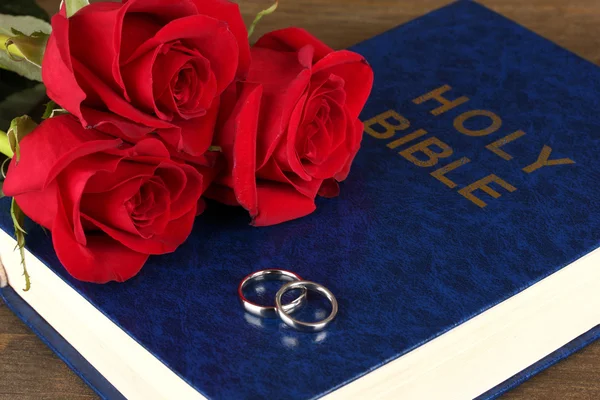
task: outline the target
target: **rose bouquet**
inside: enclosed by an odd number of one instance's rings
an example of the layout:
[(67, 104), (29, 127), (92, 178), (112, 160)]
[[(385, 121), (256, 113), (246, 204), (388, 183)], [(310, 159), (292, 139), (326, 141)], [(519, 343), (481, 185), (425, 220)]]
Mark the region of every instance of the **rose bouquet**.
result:
[[(205, 210), (204, 197), (248, 210), (253, 226), (274, 225), (313, 213), (317, 196), (336, 197), (360, 147), (363, 126), (358, 117), (371, 91), (373, 72), (362, 56), (349, 51), (335, 51), (302, 29), (290, 28), (269, 33), (250, 46), (248, 32), (237, 5), (226, 0), (128, 0), (87, 4), (87, 0), (66, 0), (49, 24), (31, 17), (3, 17), (0, 22), (1, 67), (41, 82), (50, 100), (40, 124), (26, 116), (17, 116), (0, 136), (0, 151), (10, 158), (2, 193), (13, 198), (11, 211), (20, 248), (24, 245), (23, 219), (25, 215), (50, 231), (54, 248), (63, 266), (77, 279), (92, 282), (124, 281), (136, 275), (150, 256), (174, 252), (189, 236), (195, 217)], [(255, 22), (276, 9), (277, 4), (258, 15)]]

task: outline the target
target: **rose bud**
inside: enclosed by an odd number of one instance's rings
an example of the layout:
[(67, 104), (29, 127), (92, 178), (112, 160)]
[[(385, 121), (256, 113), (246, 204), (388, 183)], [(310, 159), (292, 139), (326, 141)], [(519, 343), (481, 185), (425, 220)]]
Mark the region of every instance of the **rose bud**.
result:
[(153, 131), (175, 152), (180, 152), (189, 159), (203, 155), (211, 145), (219, 104), (219, 96), (235, 78), (243, 78), (248, 70), (250, 55), (246, 29), (237, 5), (226, 0), (124, 0), (123, 3), (99, 2), (86, 6), (67, 19), (65, 7), (52, 20), (52, 29), (42, 66), (43, 79), (50, 98), (80, 119), (84, 127), (93, 127), (134, 143)]
[(271, 33), (261, 38), (251, 50), (252, 62), (247, 82), (231, 86), (223, 97), (221, 120), (215, 143), (221, 147), (228, 163), (227, 170), (209, 190), (208, 196), (227, 204), (239, 204), (248, 210), (255, 226), (272, 225), (304, 216), (315, 210), (315, 198), (317, 194), (328, 197), (336, 196), (339, 192), (338, 182), (345, 180), (362, 139), (363, 125), (358, 117), (371, 91), (373, 80), (372, 69), (361, 55), (348, 51), (334, 51), (303, 30), (292, 28)]
[(47, 120), (20, 141), (20, 159), (11, 161), (4, 187), (6, 196), (13, 196), (24, 213), (37, 223), (51, 230), (54, 248), (60, 261), (72, 276), (80, 280), (99, 283), (111, 281), (125, 281), (138, 273), (150, 255), (170, 253), (186, 240), (191, 231), (199, 198), (210, 181), (211, 169), (204, 176), (195, 168), (173, 160), (165, 146), (160, 140), (153, 138), (142, 139), (136, 145), (130, 145), (92, 129), (84, 129), (76, 118), (70, 115), (62, 115)]

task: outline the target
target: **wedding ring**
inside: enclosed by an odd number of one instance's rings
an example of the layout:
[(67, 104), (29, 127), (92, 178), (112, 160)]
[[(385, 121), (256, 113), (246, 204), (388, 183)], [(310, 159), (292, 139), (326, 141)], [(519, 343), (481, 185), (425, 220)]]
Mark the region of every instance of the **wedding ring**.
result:
[[(243, 293), (244, 288), (252, 282), (256, 282), (270, 280), (295, 281), (302, 281), (301, 277), (294, 273), (286, 270), (278, 269), (265, 269), (253, 273), (245, 277), (238, 286), (238, 295), (245, 310), (249, 313), (259, 317), (268, 318), (277, 318), (278, 315), (275, 306), (262, 306), (248, 300)], [(302, 293), (290, 303), (283, 305), (281, 303), (281, 297), (279, 300), (279, 307), (289, 313), (290, 313), (305, 305), (307, 290), (302, 288)]]
[[(286, 284), (277, 292), (275, 300), (277, 313), (283, 322), (287, 325), (297, 330), (308, 332), (317, 332), (322, 330), (333, 321), (338, 311), (338, 304), (336, 298), (328, 289), (321, 285), (313, 282), (299, 280), (301, 281), (293, 281)], [(314, 291), (319, 293), (326, 297), (331, 304), (331, 311), (328, 317), (318, 322), (305, 322), (297, 320), (291, 317), (289, 313), (281, 303), (283, 295), (287, 292), (294, 289), (301, 289)]]

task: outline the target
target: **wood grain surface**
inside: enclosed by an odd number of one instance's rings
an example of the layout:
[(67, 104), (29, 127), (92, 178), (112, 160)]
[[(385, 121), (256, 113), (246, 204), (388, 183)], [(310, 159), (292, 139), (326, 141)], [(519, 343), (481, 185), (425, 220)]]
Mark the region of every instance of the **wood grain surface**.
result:
[[(254, 38), (269, 30), (294, 25), (307, 29), (334, 48), (343, 48), (373, 36), (449, 3), (449, 0), (281, 0), (280, 9), (275, 15), (266, 17), (258, 28)], [(95, 394), (0, 302), (0, 400), (67, 400), (98, 399)], [(600, 64), (600, 0), (478, 0), (483, 4), (565, 47), (591, 61)], [(597, 342), (547, 370), (502, 397), (503, 400), (585, 400), (600, 399), (600, 342)], [(248, 23), (258, 11), (269, 6), (269, 0), (244, 0), (239, 3)], [(39, 0), (40, 4), (50, 12), (55, 12), (59, 0)]]

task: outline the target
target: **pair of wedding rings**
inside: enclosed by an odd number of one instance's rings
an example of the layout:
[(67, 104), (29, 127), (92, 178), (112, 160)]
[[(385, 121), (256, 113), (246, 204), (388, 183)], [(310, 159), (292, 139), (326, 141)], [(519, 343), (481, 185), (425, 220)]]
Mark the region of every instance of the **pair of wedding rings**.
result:
[[(285, 324), (297, 330), (308, 332), (317, 332), (326, 328), (334, 319), (338, 311), (338, 304), (336, 298), (328, 289), (321, 285), (310, 281), (305, 281), (298, 275), (290, 271), (279, 269), (265, 269), (253, 273), (245, 277), (238, 286), (238, 295), (245, 310), (249, 313), (259, 317), (268, 318), (275, 318), (279, 317)], [(313, 291), (321, 294), (331, 303), (331, 312), (325, 319), (315, 322), (304, 322), (293, 318), (290, 314), (303, 307), (307, 300), (307, 295), (308, 291)], [(280, 288), (275, 297), (275, 306), (262, 306), (252, 302), (247, 299), (243, 292), (246, 287), (251, 283), (259, 282), (267, 280), (279, 280), (288, 282)], [(288, 304), (282, 304), (282, 299), (285, 293), (298, 288), (301, 292), (299, 296)]]

